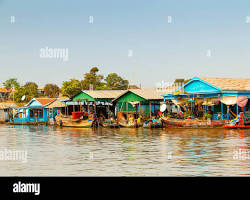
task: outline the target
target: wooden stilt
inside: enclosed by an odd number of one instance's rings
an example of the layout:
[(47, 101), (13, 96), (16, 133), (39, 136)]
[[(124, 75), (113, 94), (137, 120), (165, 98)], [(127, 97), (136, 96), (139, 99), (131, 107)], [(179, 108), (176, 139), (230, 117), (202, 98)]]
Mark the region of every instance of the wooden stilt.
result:
[(128, 118), (128, 102), (126, 102), (126, 106), (127, 114), (127, 120)]
[(150, 116), (150, 120), (152, 116), (151, 115), (151, 102), (149, 102), (149, 106)]

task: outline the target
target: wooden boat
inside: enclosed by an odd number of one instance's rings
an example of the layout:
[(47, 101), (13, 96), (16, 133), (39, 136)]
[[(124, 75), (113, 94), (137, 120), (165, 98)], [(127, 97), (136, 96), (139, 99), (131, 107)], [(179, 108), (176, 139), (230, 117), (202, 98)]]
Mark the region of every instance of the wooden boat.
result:
[(161, 118), (166, 127), (186, 128), (223, 128), (228, 122), (228, 120), (215, 120), (217, 121), (208, 120), (190, 119), (181, 119), (169, 118), (163, 117)]
[(125, 118), (122, 112), (119, 112), (118, 115), (118, 122), (120, 126), (120, 127), (131, 128), (137, 128), (143, 125), (141, 123), (140, 120), (141, 119), (136, 119), (132, 116), (134, 115), (130, 115), (127, 120)]
[(148, 120), (144, 122), (143, 127), (146, 128), (162, 128), (163, 127), (163, 123), (162, 123), (161, 119), (150, 119), (152, 120)]
[(250, 121), (249, 117), (250, 116), (246, 117), (243, 112), (241, 112), (236, 118), (228, 122), (224, 127), (226, 128), (237, 129), (237, 128), (244, 129), (249, 129), (250, 127)]
[(84, 128), (88, 128), (92, 127), (93, 121), (92, 115), (86, 116), (86, 118), (80, 119), (72, 119), (72, 117), (70, 116), (57, 115), (55, 118), (56, 119), (56, 123), (58, 126), (67, 127), (71, 127)]
[(135, 121), (131, 122), (130, 122), (126, 120), (122, 121), (124, 120), (122, 120), (118, 122), (120, 126), (120, 127), (129, 128), (137, 128), (143, 126), (141, 124), (137, 124)]
[(102, 124), (103, 127), (108, 128), (119, 128), (120, 127), (119, 123), (115, 120), (111, 119), (108, 119), (104, 120), (104, 122)]

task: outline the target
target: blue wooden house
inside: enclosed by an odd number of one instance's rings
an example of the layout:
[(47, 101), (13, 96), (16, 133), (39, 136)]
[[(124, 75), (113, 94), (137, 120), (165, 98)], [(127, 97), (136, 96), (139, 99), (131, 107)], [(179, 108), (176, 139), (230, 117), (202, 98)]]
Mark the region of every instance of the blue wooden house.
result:
[(204, 113), (211, 109), (213, 114), (212, 118), (213, 120), (224, 119), (228, 120), (233, 118), (243, 111), (248, 115), (250, 111), (250, 105), (248, 100), (250, 97), (250, 79), (236, 78), (218, 78), (198, 77), (194, 77), (189, 81), (178, 88), (171, 93), (162, 95), (165, 101), (168, 100), (172, 100), (177, 106), (177, 116), (180, 111), (180, 106), (185, 105), (189, 105), (192, 111), (198, 104), (203, 107)]
[(49, 119), (53, 117), (53, 113), (51, 113), (48, 106), (57, 100), (54, 98), (34, 98), (24, 107), (17, 107), (13, 110), (16, 110), (13, 112), (14, 118), (14, 120), (11, 120), (12, 123), (17, 124), (34, 124), (38, 123), (45, 124), (49, 121)]

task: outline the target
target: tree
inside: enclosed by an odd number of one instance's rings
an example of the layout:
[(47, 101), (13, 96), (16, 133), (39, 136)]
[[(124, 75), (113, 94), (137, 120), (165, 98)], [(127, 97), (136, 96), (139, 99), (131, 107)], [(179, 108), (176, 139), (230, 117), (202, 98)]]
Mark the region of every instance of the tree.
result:
[[(84, 80), (81, 81), (82, 87), (83, 90), (87, 90), (91, 89), (96, 90), (96, 89), (104, 87), (104, 85), (102, 81), (104, 77), (103, 75), (97, 75), (97, 72), (100, 70), (96, 67), (95, 67), (91, 68), (91, 69), (89, 73), (85, 73), (84, 76)], [(92, 85), (92, 89), (91, 87)]]
[(26, 82), (24, 86), (24, 87), (26, 90), (27, 95), (28, 95), (32, 98), (36, 97), (38, 96), (38, 92), (37, 89), (38, 89), (38, 85), (34, 82)]
[(22, 98), (25, 94), (26, 99), (25, 97), (25, 101), (27, 101), (31, 100), (31, 99), (30, 95), (29, 97), (26, 89), (24, 86), (20, 86), (22, 87), (19, 87), (17, 91), (14, 92), (14, 101), (18, 102), (18, 103), (22, 101)]
[(28, 82), (23, 86), (19, 86), (14, 93), (14, 101), (19, 102), (23, 101), (22, 100), (22, 97), (25, 96), (25, 100), (26, 102), (31, 100), (33, 98), (37, 97), (38, 95), (37, 89), (38, 87), (36, 83), (32, 82)]
[(141, 88), (136, 85), (130, 85), (129, 84), (128, 89), (139, 89)]
[(128, 80), (125, 80), (119, 76), (115, 73), (110, 73), (112, 74), (108, 74), (108, 75), (105, 79), (107, 87), (113, 90), (126, 90), (128, 88), (128, 84), (129, 84)]
[(62, 86), (61, 91), (63, 95), (68, 97), (71, 98), (80, 93), (81, 91), (81, 82), (79, 80), (75, 79), (70, 79), (70, 81), (64, 81)]
[(44, 88), (44, 91), (45, 95), (51, 98), (55, 98), (59, 96), (60, 90), (60, 88), (55, 84), (46, 84)]
[(11, 89), (12, 87), (16, 88), (16, 89), (20, 87), (20, 85), (17, 81), (17, 78), (11, 78), (7, 80), (6, 80), (3, 84), (6, 89)]
[(174, 83), (184, 83), (184, 80), (186, 79), (175, 79)]

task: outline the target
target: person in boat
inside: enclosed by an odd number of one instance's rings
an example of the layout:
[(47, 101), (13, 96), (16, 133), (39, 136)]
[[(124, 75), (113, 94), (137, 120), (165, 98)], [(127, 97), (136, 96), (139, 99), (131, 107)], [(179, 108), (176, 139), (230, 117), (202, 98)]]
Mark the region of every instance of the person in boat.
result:
[(164, 116), (162, 112), (159, 111), (156, 116), (158, 118), (160, 118)]
[(211, 120), (212, 120), (213, 112), (209, 106), (208, 112), (207, 112)]
[(134, 116), (130, 115), (129, 114), (128, 123), (129, 124), (134, 124), (135, 121)]
[(94, 112), (93, 117), (92, 127), (96, 128), (97, 126), (98, 128), (98, 120), (96, 112), (95, 114)]
[(101, 124), (103, 124), (104, 120), (105, 119), (103, 114), (100, 114), (99, 119), (98, 117), (98, 122)]

